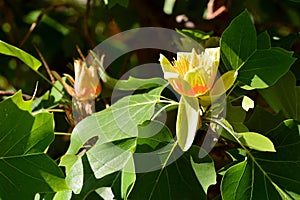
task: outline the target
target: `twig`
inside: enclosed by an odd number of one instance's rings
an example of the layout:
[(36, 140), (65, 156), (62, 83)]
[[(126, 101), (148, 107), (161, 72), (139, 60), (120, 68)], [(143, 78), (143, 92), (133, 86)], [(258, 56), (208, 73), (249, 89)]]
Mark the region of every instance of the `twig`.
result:
[(24, 46), (24, 45), (27, 41), (31, 35), (34, 30), (42, 19), (44, 15), (57, 8), (60, 7), (72, 8), (73, 9), (78, 13), (81, 15), (82, 15), (80, 11), (73, 6), (68, 3), (60, 3), (51, 6), (42, 11), (37, 18), (34, 23), (32, 23), (27, 33), (23, 39), (19, 46), (20, 48)]
[[(10, 91), (6, 91), (0, 90), (0, 96), (10, 96), (15, 94), (16, 93), (18, 92)], [(34, 97), (26, 94), (24, 94), (22, 92), (22, 97), (26, 99), (27, 100), (29, 100), (33, 98)]]
[(55, 79), (52, 74), (48, 64), (47, 63), (44, 57), (36, 45), (37, 44), (33, 44), (34, 47), (42, 61), (44, 66), (45, 67), (48, 74), (52, 83), (54, 84), (55, 83)]

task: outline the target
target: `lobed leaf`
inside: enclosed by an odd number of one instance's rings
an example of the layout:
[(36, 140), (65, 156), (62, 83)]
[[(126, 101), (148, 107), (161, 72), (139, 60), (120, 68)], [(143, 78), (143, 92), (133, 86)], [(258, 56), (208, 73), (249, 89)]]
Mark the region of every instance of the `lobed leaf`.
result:
[(16, 94), (0, 103), (0, 146), (0, 181), (1, 185), (0, 190), (0, 199), (32, 199), (36, 193), (47, 193), (64, 190), (68, 189), (62, 172), (55, 162), (48, 157), (43, 151), (47, 148), (54, 138), (53, 115), (49, 113), (43, 112), (33, 115), (31, 113), (32, 101), (23, 101), (21, 92), (17, 92)]
[(224, 175), (221, 186), (222, 197), (224, 200), (231, 199), (298, 199), (300, 196), (300, 169), (299, 165), (300, 159), (299, 153), (300, 149), (300, 123), (294, 120), (287, 120), (283, 122), (276, 128), (266, 135), (271, 139), (275, 146), (277, 151), (272, 153), (262, 152), (254, 152), (247, 156), (246, 160), (230, 168)]

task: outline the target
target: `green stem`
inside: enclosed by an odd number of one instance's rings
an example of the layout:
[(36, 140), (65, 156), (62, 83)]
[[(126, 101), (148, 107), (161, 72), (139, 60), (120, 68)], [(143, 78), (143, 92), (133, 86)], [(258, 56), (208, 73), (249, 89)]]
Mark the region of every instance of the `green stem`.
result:
[(174, 102), (176, 103), (171, 103), (162, 107), (162, 108), (155, 113), (156, 114), (152, 116), (151, 120), (153, 120), (164, 110), (169, 107), (176, 105), (178, 105), (178, 102)]
[(71, 133), (59, 132), (54, 132), (55, 135), (67, 136), (71, 136)]

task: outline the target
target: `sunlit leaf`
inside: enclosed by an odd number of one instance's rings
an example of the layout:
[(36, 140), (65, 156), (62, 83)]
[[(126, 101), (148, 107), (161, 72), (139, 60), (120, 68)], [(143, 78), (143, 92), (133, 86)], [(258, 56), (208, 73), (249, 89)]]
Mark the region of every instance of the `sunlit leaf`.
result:
[(245, 132), (241, 133), (238, 133), (238, 136), (240, 136), (239, 140), (245, 145), (253, 149), (260, 151), (265, 151), (274, 152), (276, 151), (273, 144), (271, 140), (265, 136), (261, 134), (253, 132)]
[(272, 49), (257, 50), (245, 63), (239, 71), (238, 79), (242, 88), (247, 90), (258, 89), (263, 89), (275, 84), (275, 82), (279, 80), (284, 74), (288, 72), (289, 69), (295, 60), (296, 59), (292, 57), (292, 53), (278, 48), (270, 48)]
[(0, 39), (0, 53), (3, 54), (10, 56), (16, 57), (18, 58), (31, 68), (36, 71), (37, 71), (40, 66), (41, 66), (41, 62), (29, 54), (18, 48), (2, 41)]
[(33, 115), (31, 112), (31, 101), (23, 101), (21, 92), (18, 92), (13, 96), (0, 103), (0, 146), (0, 181), (1, 185), (0, 190), (0, 199), (33, 199), (34, 195), (41, 192), (46, 193), (68, 189), (65, 182), (63, 173), (53, 160), (46, 155), (43, 151), (48, 147), (54, 138), (53, 115), (49, 113), (43, 112)]
[(230, 168), (224, 175), (221, 187), (223, 200), (232, 199), (299, 199), (300, 195), (300, 168), (298, 164), (300, 161), (299, 150), (300, 152), (300, 125), (297, 121), (291, 120), (286, 120), (268, 134), (267, 136), (271, 139), (275, 146), (277, 151), (272, 153), (262, 152), (252, 152), (252, 156), (248, 155), (246, 160)]
[(250, 98), (248, 96), (244, 96), (242, 102), (242, 107), (245, 111), (249, 111), (249, 109), (253, 109), (255, 105), (254, 106), (254, 101)]
[(249, 15), (248, 11), (243, 11), (240, 15), (233, 19), (231, 23), (223, 33), (221, 39), (220, 48), (221, 46), (221, 54), (222, 58), (227, 70), (235, 69), (239, 69), (244, 63), (255, 51), (257, 46), (256, 37), (256, 31), (252, 21)]

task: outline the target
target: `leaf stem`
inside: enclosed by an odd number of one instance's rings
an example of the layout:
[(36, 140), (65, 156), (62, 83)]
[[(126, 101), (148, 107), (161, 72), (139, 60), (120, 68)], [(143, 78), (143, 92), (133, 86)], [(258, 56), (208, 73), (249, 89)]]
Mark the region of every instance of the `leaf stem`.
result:
[(55, 135), (67, 136), (71, 136), (71, 133), (59, 132), (54, 132)]

